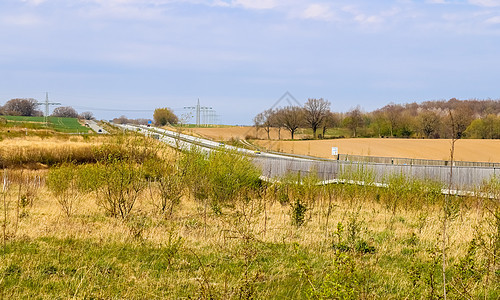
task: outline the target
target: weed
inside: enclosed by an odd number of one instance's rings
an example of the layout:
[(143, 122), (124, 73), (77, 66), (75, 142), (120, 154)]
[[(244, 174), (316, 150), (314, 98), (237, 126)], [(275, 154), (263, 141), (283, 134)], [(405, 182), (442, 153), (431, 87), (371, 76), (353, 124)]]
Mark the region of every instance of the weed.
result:
[(359, 220), (359, 212), (350, 215), (349, 219), (347, 223), (347, 229), (340, 221), (337, 225), (337, 228), (334, 234), (333, 248), (339, 251), (344, 252), (353, 251), (362, 254), (371, 254), (376, 252), (376, 248), (368, 243), (367, 241), (362, 238), (362, 234), (364, 230), (364, 224), (363, 220)]
[(183, 183), (183, 178), (177, 161), (171, 162), (167, 161), (160, 163), (156, 160), (147, 160), (144, 164), (145, 174), (148, 184), (149, 195), (153, 201), (153, 205), (158, 208), (159, 211), (166, 216), (170, 216), (173, 214), (174, 208), (179, 205), (181, 199), (184, 194), (185, 185)]
[(302, 226), (305, 222), (305, 214), (307, 210), (307, 207), (301, 202), (300, 198), (297, 197), (291, 206), (291, 213), (292, 221), (293, 225), (294, 225), (298, 227)]
[(336, 252), (333, 259), (332, 271), (326, 274), (322, 280), (317, 284), (315, 284), (310, 280), (310, 287), (307, 293), (307, 297), (310, 299), (358, 299), (360, 295), (360, 287), (359, 274), (357, 273), (356, 266), (354, 259), (346, 253)]

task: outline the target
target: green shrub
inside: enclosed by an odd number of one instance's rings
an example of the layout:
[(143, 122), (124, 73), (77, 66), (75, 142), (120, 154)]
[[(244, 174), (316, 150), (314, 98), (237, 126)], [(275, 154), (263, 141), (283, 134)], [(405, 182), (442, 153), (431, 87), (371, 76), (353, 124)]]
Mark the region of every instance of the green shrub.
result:
[(67, 216), (71, 215), (74, 209), (75, 202), (79, 199), (80, 194), (79, 193), (76, 175), (77, 173), (76, 166), (67, 164), (61, 166), (50, 169), (46, 182), (48, 189), (53, 193), (61, 207), (63, 211)]

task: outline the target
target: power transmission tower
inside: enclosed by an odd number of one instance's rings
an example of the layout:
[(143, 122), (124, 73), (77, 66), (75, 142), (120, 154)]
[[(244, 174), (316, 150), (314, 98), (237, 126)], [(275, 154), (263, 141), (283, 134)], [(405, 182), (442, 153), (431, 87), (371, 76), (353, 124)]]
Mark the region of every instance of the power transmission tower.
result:
[(49, 107), (51, 105), (61, 105), (61, 103), (51, 102), (49, 102), (48, 92), (46, 92), (46, 98), (44, 103), (42, 103), (38, 102), (37, 105), (45, 105), (45, 109), (44, 120), (45, 125), (48, 126)]
[(196, 125), (199, 126), (203, 123), (205, 125), (206, 125), (211, 122), (210, 121), (209, 119), (207, 123), (207, 119), (206, 116), (208, 111), (209, 113), (212, 109), (212, 107), (210, 107), (200, 106), (200, 103), (199, 98), (196, 106), (188, 107), (184, 107), (184, 109), (186, 109), (195, 110), (196, 114)]

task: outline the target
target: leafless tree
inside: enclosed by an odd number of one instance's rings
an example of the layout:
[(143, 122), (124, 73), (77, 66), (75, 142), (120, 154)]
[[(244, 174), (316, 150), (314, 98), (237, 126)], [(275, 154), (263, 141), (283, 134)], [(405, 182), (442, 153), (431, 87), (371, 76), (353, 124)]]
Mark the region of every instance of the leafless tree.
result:
[(303, 125), (304, 115), (304, 109), (300, 107), (296, 106), (287, 106), (280, 111), (281, 119), (285, 128), (290, 131), (291, 135), (291, 138), (294, 139), (294, 135), (296, 131), (299, 127)]
[(330, 106), (330, 102), (322, 98), (318, 99), (310, 98), (304, 106), (304, 118), (305, 122), (313, 131), (313, 137), (316, 138), (316, 132), (323, 122), (326, 116), (329, 111)]
[(255, 127), (259, 126), (257, 124), (265, 130), (267, 134), (267, 138), (270, 139), (270, 131), (272, 127), (272, 119), (273, 111), (272, 109), (268, 109), (263, 112), (259, 113), (254, 119)]
[(130, 122), (130, 120), (125, 116), (123, 115), (118, 118), (114, 118), (112, 121), (114, 122), (112, 123), (121, 124), (126, 124)]
[(331, 112), (332, 111), (328, 111), (326, 114), (321, 126), (322, 128), (322, 137), (325, 138), (326, 132), (327, 129), (330, 128), (338, 127), (340, 124), (341, 117), (340, 114)]
[(474, 119), (474, 115), (472, 110), (469, 106), (465, 104), (466, 105), (458, 105), (454, 110), (450, 110), (450, 113), (448, 117), (445, 121), (448, 129), (448, 134), (451, 134), (450, 138), (460, 139), (467, 128), (471, 124)]
[(404, 110), (403, 106), (399, 105), (396, 105), (392, 103), (383, 108), (384, 112), (385, 110), (385, 115), (388, 121), (389, 125), (390, 133), (391, 137), (394, 136), (394, 132), (400, 123), (400, 118), (401, 120), (402, 113)]
[(15, 98), (7, 101), (3, 108), (4, 114), (6, 115), (29, 116), (36, 116), (37, 112), (36, 108), (38, 103), (35, 99), (29, 98), (28, 99), (22, 98)]
[(270, 117), (270, 125), (278, 130), (278, 140), (282, 139), (281, 138), (281, 130), (283, 127), (284, 121), (283, 123), (282, 111), (279, 109), (274, 109), (276, 110), (272, 110)]
[(84, 112), (82, 112), (79, 117), (82, 119), (87, 120), (91, 120), (95, 119), (95, 118), (92, 112), (88, 111)]
[(361, 110), (359, 106), (355, 108), (350, 110), (347, 114), (347, 116), (344, 120), (344, 122), (347, 128), (351, 129), (353, 133), (353, 137), (356, 137), (357, 135), (358, 128), (362, 126), (364, 122), (363, 118), (363, 114)]
[(74, 118), (78, 118), (78, 114), (76, 110), (73, 108), (69, 106), (62, 106), (64, 107), (59, 107), (55, 108), (52, 114), (52, 116), (57, 117), (63, 117)]
[(260, 128), (262, 128), (264, 123), (264, 113), (260, 113), (256, 115), (253, 120), (254, 121), (254, 125), (256, 130), (256, 138), (258, 138)]

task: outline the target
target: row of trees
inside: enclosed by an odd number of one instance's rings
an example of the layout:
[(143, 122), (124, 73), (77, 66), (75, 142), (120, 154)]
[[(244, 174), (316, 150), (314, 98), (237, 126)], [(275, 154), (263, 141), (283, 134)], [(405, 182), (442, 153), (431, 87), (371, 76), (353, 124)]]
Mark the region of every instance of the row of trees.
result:
[(290, 132), (293, 140), (296, 130), (298, 129), (307, 126), (312, 129), (314, 138), (316, 138), (318, 129), (322, 130), (324, 136), (327, 128), (336, 126), (340, 119), (340, 115), (330, 112), (330, 102), (321, 98), (322, 99), (309, 99), (303, 107), (295, 106), (288, 106), (283, 108), (273, 109), (269, 109), (255, 116), (254, 121), (254, 125), (258, 128), (264, 128), (269, 138), (271, 128), (277, 128), (280, 136), (281, 129), (284, 128)]
[[(23, 116), (43, 116), (43, 112), (37, 109), (41, 104), (36, 99), (30, 98), (16, 98), (10, 100), (6, 102), (4, 106), (0, 106), (0, 115)], [(51, 115), (55, 117), (60, 117), (79, 118), (89, 120), (94, 119), (93, 113), (88, 111), (79, 114), (75, 109), (70, 106), (63, 106), (61, 107), (56, 107)]]
[[(352, 137), (393, 137), (436, 138), (459, 138), (465, 137), (472, 138), (500, 138), (500, 100), (469, 100), (461, 101), (454, 98), (447, 101), (430, 101), (419, 104), (413, 103), (401, 105), (392, 103), (380, 109), (370, 112), (363, 112), (359, 106), (346, 113), (330, 112), (330, 101), (322, 99), (308, 99), (304, 106), (291, 106), (275, 109), (270, 109), (260, 113), (254, 118), (254, 124), (257, 129), (264, 128), (270, 138), (270, 128), (276, 128), (279, 133), (282, 127), (291, 132), (292, 140), (298, 128), (311, 128), (313, 138), (324, 138), (329, 128), (337, 128), (344, 132), (349, 131)], [(317, 134), (318, 130), (322, 130), (322, 134)]]

